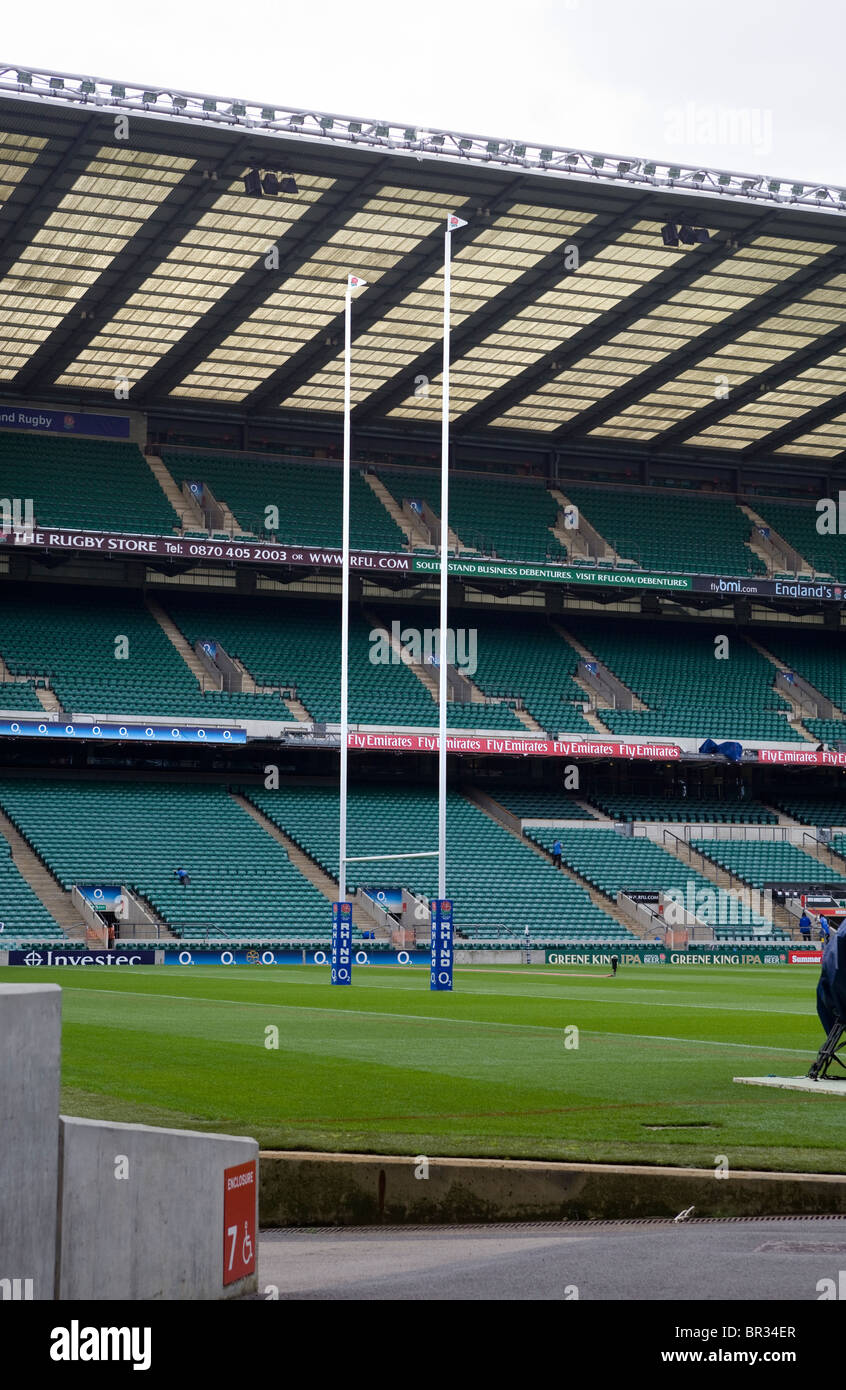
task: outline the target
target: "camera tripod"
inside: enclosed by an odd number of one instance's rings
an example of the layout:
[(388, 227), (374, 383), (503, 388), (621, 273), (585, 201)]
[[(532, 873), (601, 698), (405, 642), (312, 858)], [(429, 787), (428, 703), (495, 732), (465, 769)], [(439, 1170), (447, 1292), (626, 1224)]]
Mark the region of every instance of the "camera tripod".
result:
[(838, 1054), (838, 1050), (843, 1042), (846, 1031), (846, 1025), (840, 1019), (836, 1018), (822, 1047), (807, 1074), (810, 1079), (817, 1080), (827, 1077), (830, 1067), (835, 1063), (841, 1066), (846, 1073), (846, 1064)]

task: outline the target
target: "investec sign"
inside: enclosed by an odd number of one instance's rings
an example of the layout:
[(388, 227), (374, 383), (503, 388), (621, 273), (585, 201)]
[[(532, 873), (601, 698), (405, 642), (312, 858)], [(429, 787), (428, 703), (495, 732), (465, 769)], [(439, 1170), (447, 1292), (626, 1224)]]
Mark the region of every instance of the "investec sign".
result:
[(155, 965), (155, 951), (146, 951), (128, 954), (113, 952), (92, 953), (51, 950), (39, 951), (34, 949), (29, 951), (9, 951), (8, 956), (8, 964), (32, 967), (86, 966), (90, 965), (111, 966)]
[[(447, 735), (447, 752), (489, 755), (514, 755), (548, 757), (585, 758), (592, 757), (649, 760), (678, 760), (682, 754), (680, 748), (672, 744), (660, 744), (556, 740), (462, 736)], [(439, 741), (438, 734), (349, 733), (347, 746), (353, 751), (438, 752)]]

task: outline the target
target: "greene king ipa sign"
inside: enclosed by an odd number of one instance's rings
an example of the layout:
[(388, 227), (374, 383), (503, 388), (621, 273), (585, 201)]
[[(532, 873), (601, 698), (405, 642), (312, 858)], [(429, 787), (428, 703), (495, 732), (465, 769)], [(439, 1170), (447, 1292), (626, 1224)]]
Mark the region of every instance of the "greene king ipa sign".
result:
[(223, 1269), (223, 1285), (227, 1286), (253, 1273), (256, 1267), (256, 1224), (257, 1160), (224, 1169)]

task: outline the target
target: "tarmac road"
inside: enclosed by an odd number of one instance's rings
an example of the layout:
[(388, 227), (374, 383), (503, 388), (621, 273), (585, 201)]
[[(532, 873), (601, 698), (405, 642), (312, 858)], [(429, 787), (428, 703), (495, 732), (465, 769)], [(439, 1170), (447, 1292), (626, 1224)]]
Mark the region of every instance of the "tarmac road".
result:
[(300, 1300), (694, 1300), (767, 1300), (814, 1301), (820, 1299), (819, 1280), (837, 1279), (840, 1269), (846, 1270), (846, 1217), (711, 1220), (551, 1223), (442, 1227), (319, 1228), (262, 1231), (259, 1244), (259, 1297)]

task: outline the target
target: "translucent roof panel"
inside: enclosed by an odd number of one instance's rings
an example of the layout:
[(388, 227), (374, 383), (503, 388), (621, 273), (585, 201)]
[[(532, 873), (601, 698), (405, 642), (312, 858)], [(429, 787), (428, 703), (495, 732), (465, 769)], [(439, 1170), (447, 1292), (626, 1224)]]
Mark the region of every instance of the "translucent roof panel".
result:
[(689, 442), (720, 447), (738, 448), (761, 441), (768, 435), (795, 421), (801, 422), (801, 417), (842, 395), (846, 378), (846, 349), (831, 355), (769, 391), (764, 391), (755, 398), (691, 438)]
[[(193, 162), (187, 159), (162, 161), (149, 153), (116, 145), (101, 148), (34, 234), (23, 252), (0, 281), (0, 314), (7, 331), (25, 331), (29, 357), (69, 313), (79, 299), (92, 287)], [(14, 378), (21, 364), (8, 359), (0, 359), (0, 378)]]
[[(343, 311), (347, 275), (351, 272), (361, 276), (371, 288), (406, 254), (422, 242), (443, 219), (443, 201), (440, 194), (401, 189), (386, 184), (370, 197), (348, 220), (323, 243), (316, 246), (313, 255), (234, 331), (172, 391), (172, 395), (243, 400)], [(338, 410), (342, 403), (342, 395), (330, 408)]]
[[(550, 255), (560, 252), (562, 265), (568, 240), (590, 221), (592, 216), (518, 203), (501, 216), (493, 217), (488, 225), (470, 227), (475, 235), (462, 246), (460, 233), (455, 237), (451, 270), (451, 330), (454, 334), (476, 313), (490, 305), (522, 275)], [(443, 273), (440, 267), (395, 306), (389, 306), (377, 324), (365, 334), (356, 336), (352, 364), (352, 403), (366, 402), (370, 394), (413, 364), (419, 356), (443, 340)], [(409, 399), (416, 404), (405, 412), (426, 417), (440, 398), (439, 378), (429, 371), (420, 381), (412, 371), (408, 377)], [(308, 405), (311, 386), (319, 392), (330, 383), (335, 387), (342, 364), (341, 356), (324, 371), (281, 403), (287, 406)], [(464, 358), (457, 352), (451, 374), (451, 390), (459, 403), (462, 395), (461, 372)]]
[[(846, 457), (846, 192), (781, 181), (435, 132), (202, 96), (8, 68), (0, 98), (0, 383), (5, 398), (75, 410), (108, 404), (120, 382), (133, 406), (151, 417), (225, 417), (276, 430), (339, 427), (343, 400), (343, 312), (348, 272), (368, 282), (353, 304), (352, 398), (357, 432), (437, 444), (442, 396), (443, 229), (448, 212), (467, 219), (452, 242), (450, 416), (456, 441), (517, 447), (516, 433), (597, 448), (631, 442), (671, 457), (749, 451), (821, 463)], [(295, 177), (295, 192), (246, 191), (242, 179), (251, 170)], [(131, 138), (122, 140), (113, 121), (124, 114)]]
[(776, 448), (774, 452), (780, 454), (808, 455), (825, 458), (835, 457), (846, 450), (846, 412), (841, 412), (825, 423), (797, 436), (789, 443)]
[[(577, 334), (608, 315), (610, 333), (615, 313), (625, 310), (630, 299), (679, 263), (679, 250), (663, 246), (654, 223), (641, 221), (611, 244), (569, 273), (537, 303), (537, 310), (550, 313), (550, 327), (558, 329), (559, 343), (571, 353)], [(672, 320), (647, 325), (646, 318), (613, 339), (617, 349), (609, 354), (606, 342), (564, 370), (496, 417), (491, 424), (523, 429), (535, 410), (546, 423), (543, 428), (554, 428), (603, 399), (608, 392), (627, 383), (635, 373), (658, 360), (680, 342)], [(535, 361), (556, 349), (554, 342), (536, 354)], [(518, 328), (528, 317), (524, 310), (517, 322)]]
[(38, 137), (0, 129), (0, 205), (5, 204), (40, 153), (46, 144), (46, 140)]
[(300, 177), (296, 197), (258, 199), (245, 195), (241, 174), (168, 253), (69, 367), (57, 379), (59, 384), (96, 387), (117, 363), (121, 376), (133, 385), (172, 347), (182, 339), (247, 270), (259, 263), (270, 277), (274, 272), (274, 250), (278, 251), (280, 241), (329, 185), (328, 180)]
[[(650, 419), (653, 437), (714, 402), (729, 397), (732, 390), (753, 380), (813, 343), (834, 327), (831, 315), (836, 309), (839, 292), (834, 282), (830, 288), (814, 291), (796, 301), (790, 300), (781, 311), (766, 318), (745, 332), (740, 322), (731, 341), (685, 369), (652, 392), (646, 392), (638, 402), (627, 407), (590, 432), (599, 436)], [(791, 263), (791, 274), (800, 267), (812, 264), (815, 258), (805, 255)], [(740, 307), (757, 307), (759, 301), (748, 296)], [(691, 340), (700, 335), (691, 332)], [(730, 263), (736, 264), (740, 253)]]

